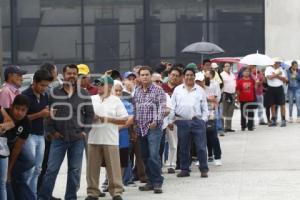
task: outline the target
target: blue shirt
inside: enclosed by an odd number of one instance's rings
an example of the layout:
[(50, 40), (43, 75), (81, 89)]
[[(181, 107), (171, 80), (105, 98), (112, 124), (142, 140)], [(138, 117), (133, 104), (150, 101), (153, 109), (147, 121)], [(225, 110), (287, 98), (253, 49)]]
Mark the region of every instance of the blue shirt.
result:
[[(129, 146), (129, 130), (128, 128), (124, 128), (119, 130), (119, 148), (128, 148)], [(133, 116), (133, 105), (128, 101), (123, 99), (121, 100), (125, 107), (129, 116)]]
[[(27, 96), (30, 102), (30, 104), (27, 115), (28, 114), (29, 115), (40, 112), (42, 110), (47, 106), (48, 106), (48, 96), (46, 93), (41, 95), (39, 99), (37, 97), (34, 93), (31, 87), (29, 87), (29, 88), (22, 92), (22, 94)], [(38, 118), (36, 119), (31, 121), (31, 134), (40, 135), (44, 135), (45, 128), (44, 127), (44, 118)]]

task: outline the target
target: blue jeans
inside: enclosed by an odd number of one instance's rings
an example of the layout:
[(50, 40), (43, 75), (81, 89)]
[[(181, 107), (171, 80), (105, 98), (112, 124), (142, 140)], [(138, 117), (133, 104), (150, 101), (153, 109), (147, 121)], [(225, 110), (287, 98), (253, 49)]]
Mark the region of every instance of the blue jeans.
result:
[(6, 186), (7, 178), (8, 162), (8, 157), (4, 158), (0, 158), (0, 199), (2, 200), (6, 200), (7, 198), (7, 193)]
[(289, 117), (292, 117), (293, 110), (294, 98), (296, 101), (297, 113), (297, 117), (300, 117), (300, 89), (294, 88), (296, 89), (290, 89), (289, 87), (288, 92), (289, 108)]
[(44, 176), (39, 195), (39, 199), (44, 200), (49, 200), (51, 199), (56, 180), (59, 170), (64, 159), (66, 153), (67, 153), (68, 171), (67, 183), (65, 195), (65, 200), (77, 200), (77, 194), (76, 194), (80, 184), (80, 179), (82, 164), (84, 145), (84, 139), (79, 140), (71, 142), (67, 142), (60, 139), (52, 141), (50, 148), (49, 158), (48, 163), (48, 167)]
[(7, 192), (8, 200), (20, 200), (18, 199), (27, 200), (33, 200), (36, 198), (35, 197), (32, 191), (28, 185), (27, 182), (25, 174), (27, 171), (34, 167), (34, 158), (31, 151), (27, 148), (24, 145), (18, 157), (13, 169), (11, 176), (11, 182), (7, 184)]
[(158, 128), (154, 128), (156, 129), (149, 129), (148, 133), (145, 137), (140, 137), (140, 141), (139, 139), (140, 145), (141, 153), (145, 167), (146, 174), (149, 180), (148, 180), (151, 185), (156, 186), (162, 186), (164, 178), (162, 176), (161, 166), (162, 166), (160, 154), (159, 153), (162, 135), (162, 131)]
[(25, 173), (25, 177), (27, 181), (28, 186), (30, 187), (35, 196), (36, 199), (37, 197), (37, 186), (38, 178), (40, 174), (42, 169), (42, 165), (45, 147), (45, 139), (44, 135), (36, 135), (32, 134), (27, 140), (24, 147), (25, 148), (32, 152), (34, 158), (34, 162), (35, 166), (31, 169)]
[(219, 131), (223, 131), (224, 127), (223, 129), (223, 124), (222, 119), (223, 111), (221, 106), (219, 106), (216, 113), (217, 113), (217, 130)]
[(179, 144), (181, 147), (179, 152), (180, 158), (180, 169), (183, 171), (189, 172), (190, 170), (191, 157), (190, 154), (191, 145), (192, 141), (195, 143), (196, 147), (197, 155), (199, 162), (199, 170), (202, 172), (208, 172), (207, 151), (206, 126), (206, 122), (202, 120), (196, 119), (192, 119), (194, 120), (179, 120), (175, 122), (177, 126), (178, 130), (178, 138)]

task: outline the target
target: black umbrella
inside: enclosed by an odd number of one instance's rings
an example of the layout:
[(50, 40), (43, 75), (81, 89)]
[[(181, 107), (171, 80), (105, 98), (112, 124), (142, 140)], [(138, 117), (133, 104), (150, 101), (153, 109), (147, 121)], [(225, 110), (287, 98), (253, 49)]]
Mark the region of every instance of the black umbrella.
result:
[(199, 42), (193, 43), (189, 45), (182, 50), (182, 53), (202, 54), (208, 55), (222, 53), (225, 51), (222, 48), (217, 45), (213, 43), (207, 42), (201, 41), (203, 42)]

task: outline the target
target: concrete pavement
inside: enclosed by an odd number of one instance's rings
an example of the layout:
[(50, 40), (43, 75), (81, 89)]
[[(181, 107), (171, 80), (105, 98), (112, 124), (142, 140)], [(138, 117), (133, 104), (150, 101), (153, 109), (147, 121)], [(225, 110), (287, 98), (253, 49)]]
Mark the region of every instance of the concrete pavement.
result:
[[(151, 192), (140, 192), (137, 187), (126, 187), (123, 197), (124, 200), (180, 200), (184, 199), (189, 200), (197, 200), (201, 199), (206, 200), (300, 200), (300, 123), (293, 123), (284, 128), (277, 127), (273, 128), (265, 126), (256, 126), (256, 130), (252, 132), (247, 131), (243, 132), (239, 131), (228, 134), (224, 137), (220, 137), (223, 154), (223, 166), (218, 167), (210, 165), (209, 179), (204, 179), (200, 178), (200, 174), (194, 165), (192, 169), (191, 177), (185, 178), (176, 178), (176, 175), (169, 175), (165, 173), (164, 193), (160, 195), (156, 195)], [(64, 195), (67, 173), (65, 160), (63, 166), (59, 174), (54, 193), (54, 196), (62, 198)], [(81, 187), (78, 193), (78, 199), (84, 199), (86, 196), (85, 161), (84, 163), (81, 182)], [(234, 128), (240, 131), (239, 120), (239, 115), (236, 109), (234, 121)], [(105, 198), (98, 198), (105, 200), (112, 199), (109, 196)], [(104, 180), (102, 175), (101, 183)]]

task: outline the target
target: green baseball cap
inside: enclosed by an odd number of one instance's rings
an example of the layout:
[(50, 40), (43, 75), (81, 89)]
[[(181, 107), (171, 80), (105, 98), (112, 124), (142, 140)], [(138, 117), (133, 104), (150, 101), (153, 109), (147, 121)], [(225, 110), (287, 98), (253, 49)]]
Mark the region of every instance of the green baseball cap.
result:
[(198, 70), (198, 66), (194, 63), (188, 63), (190, 64), (186, 65), (185, 69), (192, 69), (196, 72), (200, 71)]
[(101, 76), (103, 77), (94, 80), (93, 84), (96, 86), (102, 86), (107, 84), (108, 85), (114, 85), (114, 80), (109, 76)]

